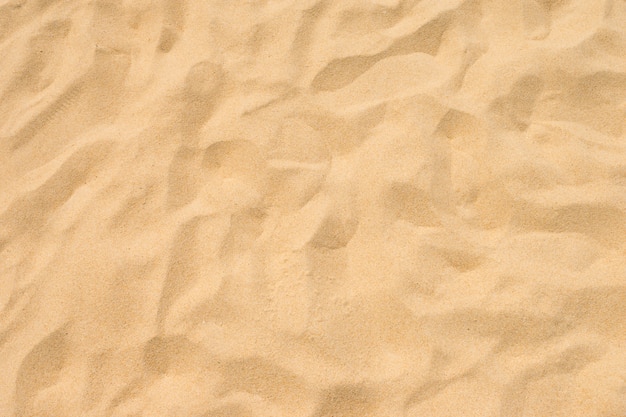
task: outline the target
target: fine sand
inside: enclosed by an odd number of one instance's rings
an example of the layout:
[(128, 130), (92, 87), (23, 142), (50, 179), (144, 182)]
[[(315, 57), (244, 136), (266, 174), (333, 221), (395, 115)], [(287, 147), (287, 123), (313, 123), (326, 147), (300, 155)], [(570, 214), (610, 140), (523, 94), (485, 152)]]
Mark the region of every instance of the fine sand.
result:
[(626, 0), (0, 0), (0, 417), (626, 417)]

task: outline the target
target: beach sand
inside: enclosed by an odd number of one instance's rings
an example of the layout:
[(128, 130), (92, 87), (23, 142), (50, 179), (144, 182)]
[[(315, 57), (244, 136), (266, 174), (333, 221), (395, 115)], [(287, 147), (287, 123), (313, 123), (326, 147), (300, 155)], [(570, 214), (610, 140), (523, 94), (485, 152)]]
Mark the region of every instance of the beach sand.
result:
[(98, 0), (92, 1), (0, 0), (0, 417), (626, 417), (626, 1), (620, 0)]

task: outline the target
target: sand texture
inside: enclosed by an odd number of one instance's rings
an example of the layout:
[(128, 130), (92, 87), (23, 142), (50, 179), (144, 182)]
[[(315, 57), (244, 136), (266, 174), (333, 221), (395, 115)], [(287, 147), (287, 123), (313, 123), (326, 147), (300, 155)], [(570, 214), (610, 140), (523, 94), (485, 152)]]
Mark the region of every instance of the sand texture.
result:
[(0, 0), (0, 417), (626, 417), (626, 0)]

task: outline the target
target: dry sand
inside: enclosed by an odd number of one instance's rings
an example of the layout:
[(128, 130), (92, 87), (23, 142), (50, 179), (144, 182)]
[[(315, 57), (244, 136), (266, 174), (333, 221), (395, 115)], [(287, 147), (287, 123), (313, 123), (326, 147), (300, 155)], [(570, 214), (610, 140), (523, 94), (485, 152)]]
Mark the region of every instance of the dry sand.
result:
[(0, 2), (0, 417), (439, 417), (626, 417), (626, 2), (622, 0), (103, 0), (90, 1), (4, 0)]

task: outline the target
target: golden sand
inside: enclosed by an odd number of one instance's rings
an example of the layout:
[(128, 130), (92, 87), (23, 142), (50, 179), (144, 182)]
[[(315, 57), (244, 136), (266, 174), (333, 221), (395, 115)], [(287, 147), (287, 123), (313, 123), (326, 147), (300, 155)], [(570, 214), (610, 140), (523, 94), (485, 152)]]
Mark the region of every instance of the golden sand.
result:
[(103, 0), (90, 1), (4, 0), (0, 2), (0, 417), (626, 417), (626, 2), (622, 0)]

